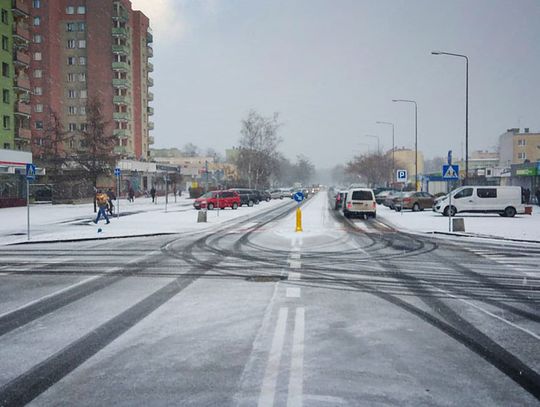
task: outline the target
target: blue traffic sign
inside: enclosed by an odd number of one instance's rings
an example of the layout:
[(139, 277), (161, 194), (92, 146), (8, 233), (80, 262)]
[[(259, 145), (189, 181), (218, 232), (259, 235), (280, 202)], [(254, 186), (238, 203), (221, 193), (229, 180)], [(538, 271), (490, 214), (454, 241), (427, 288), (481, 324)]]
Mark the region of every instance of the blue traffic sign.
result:
[(121, 169), (119, 168), (115, 168), (114, 170), (114, 174), (117, 178), (118, 177), (121, 175)]
[(26, 164), (26, 179), (29, 180), (35, 180), (36, 176), (36, 167), (35, 165), (30, 163), (31, 164)]
[(448, 152), (447, 163), (448, 165), (452, 165), (452, 150), (449, 150)]
[(407, 182), (408, 177), (407, 170), (400, 169), (396, 171), (396, 176), (397, 182)]
[(459, 165), (443, 165), (442, 170), (442, 176), (444, 180), (459, 180)]
[(302, 202), (304, 199), (304, 195), (301, 191), (297, 191), (299, 192), (294, 193), (293, 197), (296, 202)]

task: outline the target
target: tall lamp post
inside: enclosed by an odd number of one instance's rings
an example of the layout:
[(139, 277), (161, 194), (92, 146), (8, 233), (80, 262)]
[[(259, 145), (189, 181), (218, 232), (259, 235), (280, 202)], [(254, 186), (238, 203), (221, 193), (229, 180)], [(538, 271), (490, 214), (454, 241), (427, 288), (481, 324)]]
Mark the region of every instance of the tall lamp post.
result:
[(467, 56), (465, 55), (447, 52), (439, 51), (432, 51), (431, 54), (434, 55), (443, 55), (462, 58), (466, 60), (466, 98), (465, 105), (466, 103), (465, 122), (465, 172), (464, 185), (468, 185), (468, 156), (469, 158), (468, 149), (468, 92), (468, 68), (469, 60)]
[(392, 102), (400, 102), (413, 103), (415, 107), (415, 189), (417, 192), (418, 188), (418, 153), (417, 132), (417, 102), (413, 100), (405, 99), (393, 99)]
[(395, 146), (394, 127), (394, 123), (382, 121), (377, 121), (376, 124), (392, 125), (392, 173), (391, 178), (392, 182), (394, 180), (395, 168)]

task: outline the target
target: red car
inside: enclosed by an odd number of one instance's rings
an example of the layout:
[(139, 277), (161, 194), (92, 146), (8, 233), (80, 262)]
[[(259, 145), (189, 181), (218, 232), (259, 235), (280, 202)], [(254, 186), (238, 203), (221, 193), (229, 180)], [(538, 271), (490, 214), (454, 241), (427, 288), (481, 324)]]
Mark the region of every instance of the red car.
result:
[(213, 210), (214, 208), (218, 208), (223, 209), (227, 207), (230, 207), (235, 210), (240, 206), (240, 197), (238, 193), (234, 191), (229, 191), (222, 190), (218, 191), (212, 191), (205, 194), (195, 200), (193, 204), (196, 210), (207, 208), (209, 210)]

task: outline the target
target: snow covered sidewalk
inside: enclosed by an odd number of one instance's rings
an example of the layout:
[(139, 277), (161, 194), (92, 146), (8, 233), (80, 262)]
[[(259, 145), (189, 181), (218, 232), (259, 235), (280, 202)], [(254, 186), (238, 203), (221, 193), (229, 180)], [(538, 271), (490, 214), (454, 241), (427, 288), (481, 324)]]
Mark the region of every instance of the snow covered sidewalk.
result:
[[(464, 219), (466, 233), (457, 233), (455, 234), (504, 239), (535, 241), (540, 242), (540, 211), (538, 206), (533, 206), (533, 215), (517, 215), (513, 218), (508, 218), (502, 217), (496, 214), (458, 214), (457, 217)], [(377, 212), (377, 216), (399, 229), (413, 232), (430, 233), (436, 232), (441, 233), (449, 233), (449, 219), (437, 213), (427, 210), (420, 212), (402, 211), (404, 212), (396, 212), (382, 205), (378, 205)]]
[[(76, 240), (134, 236), (188, 232), (202, 230), (224, 222), (240, 216), (249, 216), (258, 212), (277, 205), (282, 205), (289, 201), (274, 200), (269, 202), (263, 202), (250, 208), (242, 207), (237, 210), (230, 209), (209, 211), (207, 223), (197, 223), (197, 212), (192, 205), (193, 199), (181, 197), (174, 204), (174, 198), (170, 198), (166, 213), (164, 197), (159, 197), (157, 204), (153, 204), (150, 198), (137, 198), (133, 204), (121, 199), (120, 206), (120, 218), (111, 217), (111, 223), (107, 225), (101, 219), (98, 225), (92, 223), (96, 216), (93, 210), (93, 204), (65, 205), (32, 205), (30, 209), (31, 241), (37, 242)], [(26, 227), (26, 221), (27, 207), (22, 207), (0, 209), (0, 245), (27, 242)]]

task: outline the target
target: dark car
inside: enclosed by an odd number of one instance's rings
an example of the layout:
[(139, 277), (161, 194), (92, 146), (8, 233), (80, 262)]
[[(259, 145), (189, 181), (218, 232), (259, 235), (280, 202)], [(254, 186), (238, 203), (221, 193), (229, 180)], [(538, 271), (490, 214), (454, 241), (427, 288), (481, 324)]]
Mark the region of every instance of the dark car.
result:
[(418, 211), (423, 211), (421, 210), (432, 208), (435, 200), (434, 196), (426, 192), (417, 192), (412, 191), (408, 192), (404, 192), (396, 201), (394, 206), (396, 210), (406, 209), (410, 209), (415, 212)]
[(237, 192), (240, 197), (241, 203), (241, 205), (252, 206), (259, 203), (259, 199), (258, 198), (252, 191), (252, 190), (244, 188), (234, 188), (229, 190)]
[(264, 201), (269, 202), (272, 198), (270, 192), (266, 190), (262, 190), (264, 191), (260, 191), (261, 197), (262, 197)]
[(267, 199), (266, 195), (261, 191), (252, 189), (254, 190), (250, 190), (253, 195), (255, 198), (255, 204), (257, 204), (261, 202), (262, 201), (266, 201)]

